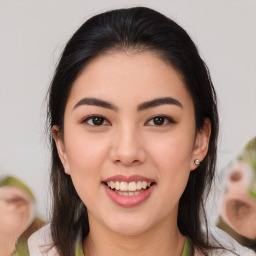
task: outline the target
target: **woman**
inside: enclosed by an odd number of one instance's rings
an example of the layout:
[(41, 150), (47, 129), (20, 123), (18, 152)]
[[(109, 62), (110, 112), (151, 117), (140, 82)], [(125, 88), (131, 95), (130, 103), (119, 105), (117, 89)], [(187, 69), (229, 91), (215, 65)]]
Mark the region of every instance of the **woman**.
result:
[[(210, 244), (208, 234), (202, 231), (202, 225), (206, 224), (203, 195), (209, 191), (214, 175), (218, 127), (218, 118), (215, 93), (208, 70), (199, 55), (196, 47), (186, 32), (173, 21), (151, 9), (141, 7), (110, 11), (93, 17), (83, 24), (68, 42), (61, 57), (49, 91), (48, 113), (52, 147), (52, 168), (51, 177), (53, 192), (53, 213), (49, 233), (49, 227), (30, 239), (31, 255), (36, 255), (40, 245), (49, 243), (53, 245), (47, 255), (57, 252), (60, 256), (81, 255), (161, 255), (206, 255), (217, 247)], [(50, 236), (40, 244), (40, 236)]]

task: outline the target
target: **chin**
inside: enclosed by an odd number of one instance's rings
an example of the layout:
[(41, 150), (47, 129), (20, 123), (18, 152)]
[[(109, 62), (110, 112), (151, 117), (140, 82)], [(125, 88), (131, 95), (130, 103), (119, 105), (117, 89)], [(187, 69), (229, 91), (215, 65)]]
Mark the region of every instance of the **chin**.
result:
[(117, 218), (115, 218), (115, 217), (107, 223), (108, 229), (112, 230), (112, 232), (122, 235), (127, 236), (134, 236), (139, 235), (149, 230), (151, 227), (149, 223), (145, 218), (133, 217), (127, 217), (127, 216), (123, 218), (121, 216)]
[(123, 227), (123, 225), (121, 226), (113, 227), (112, 231), (123, 236), (138, 236), (144, 233), (148, 230), (144, 225), (144, 227), (132, 226), (133, 227), (125, 225)]

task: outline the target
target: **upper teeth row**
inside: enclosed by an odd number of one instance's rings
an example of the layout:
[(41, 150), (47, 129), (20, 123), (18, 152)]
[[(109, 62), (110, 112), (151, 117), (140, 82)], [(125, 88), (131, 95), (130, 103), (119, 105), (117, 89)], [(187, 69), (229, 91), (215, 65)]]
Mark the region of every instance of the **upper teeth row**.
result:
[(124, 191), (134, 191), (138, 190), (145, 189), (151, 185), (151, 182), (144, 181), (132, 182), (127, 183), (129, 182), (120, 181), (122, 182), (116, 181), (109, 181), (111, 182), (107, 182), (108, 187), (110, 187), (112, 189)]

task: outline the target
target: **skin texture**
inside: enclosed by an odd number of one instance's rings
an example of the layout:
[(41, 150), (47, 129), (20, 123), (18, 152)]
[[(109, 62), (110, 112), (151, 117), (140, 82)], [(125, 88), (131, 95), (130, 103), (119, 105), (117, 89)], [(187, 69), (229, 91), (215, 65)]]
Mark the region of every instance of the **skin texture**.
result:
[[(178, 203), (187, 183), (190, 171), (196, 169), (195, 159), (202, 161), (207, 152), (210, 133), (210, 122), (206, 120), (204, 129), (197, 134), (195, 130), (195, 119), (192, 99), (187, 91), (179, 73), (153, 53), (149, 52), (138, 53), (110, 52), (93, 59), (84, 69), (74, 83), (67, 101), (64, 117), (64, 135), (59, 133), (57, 125), (53, 127), (53, 135), (66, 173), (70, 175), (78, 194), (87, 207), (90, 226), (90, 232), (88, 237), (84, 242), (84, 250), (86, 255), (129, 255), (133, 253), (137, 255), (180, 255), (184, 244), (185, 239), (180, 233), (177, 226), (177, 217)], [(115, 175), (123, 175), (127, 177), (138, 175), (154, 180), (155, 184), (149, 197), (141, 203), (133, 207), (123, 207), (113, 202), (106, 192), (106, 186), (101, 182)], [(138, 106), (142, 103), (165, 97), (170, 97), (180, 102), (181, 106), (173, 104), (163, 104), (138, 111)], [(106, 101), (115, 106), (113, 110), (102, 107), (82, 104), (75, 107), (82, 98), (95, 98)], [(86, 119), (91, 115), (99, 115), (105, 118), (101, 126), (94, 126), (91, 120)], [(169, 122), (166, 117), (161, 125), (156, 125), (154, 116), (166, 116), (175, 121)]]
[(6, 186), (1, 188), (0, 189), (0, 246), (1, 256), (10, 255), (15, 249), (15, 244), (20, 235), (25, 231), (30, 224), (32, 220), (33, 211), (34, 203), (33, 198), (24, 190), (18, 187), (12, 186)]

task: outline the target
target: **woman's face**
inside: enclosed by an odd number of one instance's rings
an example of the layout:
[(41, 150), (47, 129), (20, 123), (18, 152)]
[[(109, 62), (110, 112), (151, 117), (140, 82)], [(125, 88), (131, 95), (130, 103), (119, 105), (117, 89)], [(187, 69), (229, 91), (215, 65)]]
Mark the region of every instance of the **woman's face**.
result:
[(53, 127), (53, 133), (64, 168), (66, 173), (70, 175), (78, 194), (88, 209), (90, 226), (103, 227), (115, 232), (125, 234), (139, 234), (164, 223), (177, 225), (177, 215), (178, 203), (187, 183), (190, 171), (196, 168), (195, 159), (202, 160), (207, 152), (208, 140), (210, 133), (210, 123), (206, 122), (205, 129), (196, 135), (194, 109), (192, 100), (178, 72), (156, 55), (150, 52), (131, 54), (119, 52), (112, 52), (98, 57), (90, 62), (75, 81), (68, 98), (64, 116), (64, 140), (58, 136), (57, 127)]
[(6, 186), (1, 188), (0, 189), (0, 233), (12, 236), (14, 235), (18, 238), (27, 228), (31, 222), (34, 204), (34, 200), (26, 191), (21, 188), (14, 186)]

